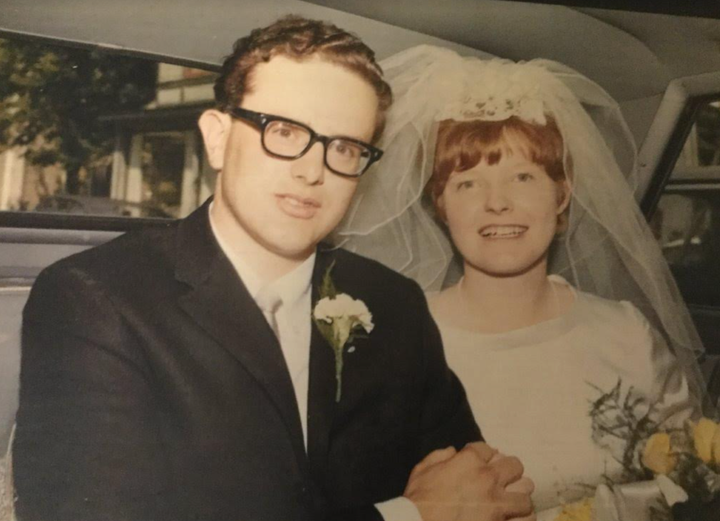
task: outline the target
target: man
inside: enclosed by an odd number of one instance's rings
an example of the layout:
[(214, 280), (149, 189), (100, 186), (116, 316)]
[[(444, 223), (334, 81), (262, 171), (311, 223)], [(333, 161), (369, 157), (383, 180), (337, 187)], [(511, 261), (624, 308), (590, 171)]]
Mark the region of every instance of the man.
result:
[[(362, 173), (380, 154), (372, 145), (380, 134), (391, 96), (370, 51), (359, 39), (331, 25), (290, 17), (238, 41), (215, 86), (219, 109), (205, 112), (199, 121), (210, 163), (219, 173), (214, 200), (177, 224), (132, 234), (49, 267), (39, 276), (24, 313), (21, 391), (14, 455), (20, 520), (248, 520), (383, 519), (472, 519), (503, 519), (530, 513), (528, 493), (504, 489), (523, 474), (518, 460), (497, 457), (485, 444), (470, 444), (480, 438), (460, 385), (445, 363), (439, 338), (418, 286), (378, 264), (348, 253), (318, 246), (344, 216)], [(338, 374), (334, 352), (310, 317), (326, 273), (338, 291), (364, 303), (372, 315), (371, 333), (345, 346), (343, 368)]]

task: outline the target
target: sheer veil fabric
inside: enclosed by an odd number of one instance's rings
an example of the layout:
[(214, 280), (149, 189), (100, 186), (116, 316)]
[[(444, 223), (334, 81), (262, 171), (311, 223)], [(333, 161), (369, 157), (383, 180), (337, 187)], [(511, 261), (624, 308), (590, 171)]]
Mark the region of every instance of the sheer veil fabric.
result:
[(635, 200), (637, 148), (617, 103), (597, 84), (567, 66), (546, 59), (517, 63), (506, 60), (463, 57), (448, 49), (424, 45), (397, 54), (380, 63), (396, 97), (381, 144), (386, 153), (376, 169), (362, 180), (353, 204), (334, 236), (334, 244), (377, 260), (419, 282), (427, 290), (436, 290), (457, 280), (459, 263), (448, 237), (422, 192), (432, 172), (438, 123), (444, 120), (503, 120), (513, 115), (543, 125), (548, 114), (554, 118), (564, 139), (564, 160), (572, 190), (567, 229), (554, 240), (549, 253), (549, 272), (563, 277), (580, 290), (613, 300), (627, 300), (634, 304), (664, 337), (686, 371), (694, 397), (702, 404), (705, 388), (696, 360), (703, 351), (701, 341), (660, 249)]

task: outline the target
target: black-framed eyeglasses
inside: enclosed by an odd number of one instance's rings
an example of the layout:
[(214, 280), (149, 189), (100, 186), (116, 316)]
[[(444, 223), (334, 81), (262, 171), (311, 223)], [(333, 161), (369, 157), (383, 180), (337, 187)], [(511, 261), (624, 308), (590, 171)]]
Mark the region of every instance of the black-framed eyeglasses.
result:
[(365, 142), (348, 137), (340, 136), (325, 136), (317, 133), (305, 124), (284, 117), (256, 112), (241, 108), (235, 108), (230, 111), (230, 116), (251, 122), (258, 126), (261, 132), (261, 142), (265, 151), (274, 156), (285, 159), (296, 159), (301, 157), (317, 142), (321, 142), (324, 147), (324, 163), (327, 168), (338, 175), (350, 177), (357, 177), (365, 173), (372, 164), (381, 158), (383, 151)]

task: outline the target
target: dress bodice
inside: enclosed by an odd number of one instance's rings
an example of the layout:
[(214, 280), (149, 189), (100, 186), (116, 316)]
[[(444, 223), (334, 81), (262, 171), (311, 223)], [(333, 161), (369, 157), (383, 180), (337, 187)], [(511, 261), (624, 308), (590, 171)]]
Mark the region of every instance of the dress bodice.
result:
[(687, 386), (669, 351), (637, 310), (630, 303), (609, 301), (579, 291), (570, 309), (560, 317), (528, 327), (500, 334), (484, 334), (467, 331), (439, 322), (448, 363), (463, 383), (476, 419), (487, 442), (507, 454), (518, 456), (525, 466), (525, 474), (534, 480), (536, 487), (533, 500), (538, 511), (592, 495), (605, 476), (618, 478), (622, 470), (610, 453), (593, 442), (589, 413), (590, 403), (615, 385), (620, 378), (625, 386), (632, 385), (635, 391), (653, 400), (663, 397), (662, 406), (668, 414), (689, 415), (690, 409)]

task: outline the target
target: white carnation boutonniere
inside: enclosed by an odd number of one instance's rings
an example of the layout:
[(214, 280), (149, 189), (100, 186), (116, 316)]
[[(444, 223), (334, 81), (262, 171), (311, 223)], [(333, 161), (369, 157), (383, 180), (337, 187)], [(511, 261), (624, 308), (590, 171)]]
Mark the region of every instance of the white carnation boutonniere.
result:
[(337, 291), (330, 275), (334, 263), (326, 270), (319, 292), (320, 298), (313, 309), (313, 319), (319, 330), (332, 348), (335, 356), (336, 386), (336, 402), (340, 402), (342, 387), (343, 356), (345, 345), (354, 339), (370, 333), (373, 329), (372, 315), (363, 301), (355, 299), (348, 295)]

